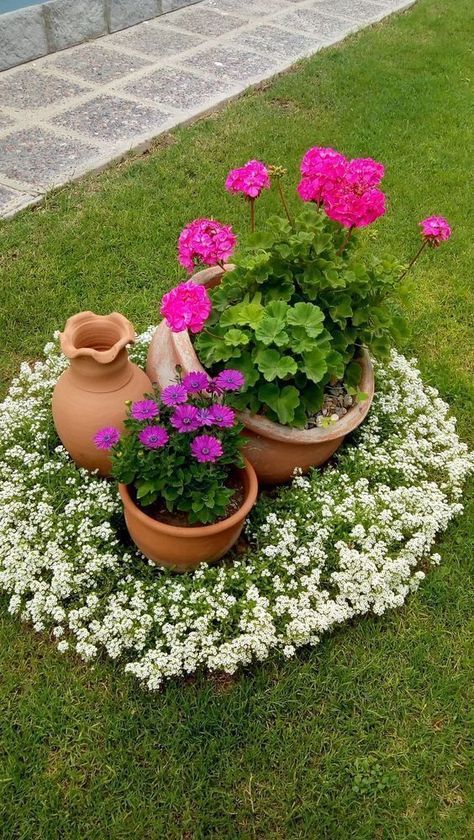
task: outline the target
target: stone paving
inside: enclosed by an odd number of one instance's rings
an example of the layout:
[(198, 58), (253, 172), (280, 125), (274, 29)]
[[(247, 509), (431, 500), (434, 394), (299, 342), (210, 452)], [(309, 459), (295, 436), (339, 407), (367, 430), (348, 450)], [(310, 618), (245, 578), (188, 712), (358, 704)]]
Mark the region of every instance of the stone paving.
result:
[(300, 59), (393, 12), (410, 6), (415, 0), (204, 0), (198, 3), (128, 29), (0, 73), (0, 216), (10, 216), (26, 205), (39, 201), (48, 190), (102, 167), (133, 149), (145, 149), (153, 138), (241, 93), (249, 86), (278, 73)]

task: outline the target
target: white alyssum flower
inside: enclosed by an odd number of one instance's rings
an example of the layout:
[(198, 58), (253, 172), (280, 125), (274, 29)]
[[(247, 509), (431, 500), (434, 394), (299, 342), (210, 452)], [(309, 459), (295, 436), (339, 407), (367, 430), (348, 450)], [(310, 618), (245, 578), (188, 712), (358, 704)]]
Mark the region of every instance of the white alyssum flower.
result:
[[(55, 435), (49, 408), (53, 386), (67, 363), (57, 350), (57, 337), (45, 347), (45, 359), (32, 367), (24, 363), (0, 410), (0, 588), (9, 594), (8, 610), (37, 629), (50, 631), (60, 652), (73, 650), (88, 662), (104, 650), (153, 691), (166, 679), (204, 668), (233, 672), (250, 661), (266, 659), (273, 649), (290, 658), (302, 644), (317, 645), (322, 633), (353, 617), (370, 612), (378, 615), (401, 604), (420, 584), (428, 564), (440, 564), (441, 556), (433, 551), (438, 536), (461, 511), (463, 483), (474, 467), (474, 459), (456, 434), (455, 423), (435, 389), (424, 386), (415, 363), (394, 352), (387, 366), (376, 365), (377, 389), (372, 410), (351, 443), (345, 445), (333, 467), (304, 476), (296, 474), (292, 484), (270, 498), (262, 498), (247, 524), (248, 552), (225, 566), (201, 567), (195, 573), (177, 577), (156, 567), (123, 541), (124, 527), (120, 502), (114, 485), (75, 467)], [(143, 365), (153, 330), (151, 326), (130, 351), (135, 362)]]

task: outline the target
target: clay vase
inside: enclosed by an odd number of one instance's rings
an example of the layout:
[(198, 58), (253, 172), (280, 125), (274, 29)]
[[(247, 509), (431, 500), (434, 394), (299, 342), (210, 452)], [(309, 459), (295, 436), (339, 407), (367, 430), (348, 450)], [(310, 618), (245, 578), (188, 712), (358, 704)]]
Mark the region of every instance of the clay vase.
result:
[(127, 485), (120, 484), (119, 489), (124, 509), (126, 525), (133, 541), (145, 556), (158, 565), (176, 572), (188, 572), (194, 570), (202, 563), (215, 563), (225, 555), (235, 543), (239, 537), (244, 525), (246, 517), (256, 501), (258, 489), (258, 482), (252, 465), (246, 460), (244, 469), (237, 471), (244, 487), (244, 500), (240, 509), (226, 519), (212, 525), (180, 527), (162, 523), (150, 517), (134, 503)]
[[(344, 417), (330, 427), (305, 430), (296, 429), (273, 422), (262, 415), (251, 414), (247, 411), (238, 413), (238, 419), (245, 426), (244, 433), (248, 440), (243, 450), (244, 454), (254, 467), (259, 482), (265, 484), (279, 484), (290, 480), (296, 468), (306, 472), (312, 467), (323, 465), (342, 444), (346, 436), (360, 425), (370, 409), (374, 393), (374, 377), (369, 355), (365, 350), (358, 361), (362, 369), (360, 389), (368, 395), (365, 400), (352, 406)], [(203, 369), (196, 354), (188, 332), (173, 333), (163, 320), (155, 332), (149, 348), (147, 366), (148, 377), (161, 389), (175, 380), (175, 365), (181, 365), (182, 373)], [(196, 273), (193, 277), (194, 282), (203, 284), (209, 288), (219, 283), (223, 273), (222, 268), (216, 267)]]
[(126, 412), (125, 401), (139, 399), (153, 390), (147, 374), (129, 360), (126, 346), (135, 341), (136, 335), (132, 324), (122, 315), (116, 312), (104, 317), (87, 310), (69, 318), (60, 337), (62, 351), (70, 359), (70, 365), (60, 377), (55, 387), (52, 400), (52, 410), (55, 427), (62, 443), (78, 466), (91, 470), (98, 470), (102, 476), (110, 475), (111, 465), (108, 452), (95, 448), (93, 437), (100, 428), (107, 426), (115, 426), (122, 430)]

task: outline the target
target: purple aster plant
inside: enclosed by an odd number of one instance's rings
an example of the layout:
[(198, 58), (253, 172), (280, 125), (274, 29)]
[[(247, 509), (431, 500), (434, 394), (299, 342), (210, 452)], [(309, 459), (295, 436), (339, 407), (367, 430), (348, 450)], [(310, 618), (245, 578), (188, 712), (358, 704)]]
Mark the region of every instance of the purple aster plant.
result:
[(133, 403), (130, 410), (130, 415), (134, 420), (144, 421), (153, 419), (157, 417), (159, 413), (158, 407), (155, 401), (150, 399), (145, 399)]
[(204, 463), (209, 462), (213, 463), (219, 459), (223, 454), (223, 450), (221, 442), (217, 437), (209, 435), (200, 435), (195, 437), (191, 444), (191, 452), (194, 458), (200, 463)]
[(182, 383), (187, 392), (191, 394), (200, 392), (205, 390), (209, 383), (209, 377), (205, 372), (197, 371), (192, 371), (184, 376)]
[(235, 413), (232, 409), (225, 405), (217, 404), (213, 404), (208, 411), (210, 425), (214, 425), (223, 428), (231, 428), (235, 422)]
[(242, 427), (237, 421), (235, 411), (225, 403), (231, 398), (225, 391), (240, 388), (243, 379), (239, 371), (231, 371), (223, 383), (225, 387), (217, 386), (213, 394), (209, 390), (210, 378), (203, 371), (193, 371), (181, 379), (178, 371), (175, 383), (158, 392), (144, 395), (143, 399), (127, 404), (127, 416), (124, 422), (125, 432), (121, 435), (118, 429), (111, 427), (100, 430), (95, 437), (96, 445), (105, 449), (111, 448), (112, 474), (117, 480), (133, 489), (132, 501), (147, 514), (150, 505), (155, 505), (151, 515), (160, 519), (161, 511), (180, 516), (178, 522), (181, 528), (184, 519), (189, 525), (214, 523), (229, 516), (231, 511), (230, 503), (236, 492), (235, 471), (245, 466), (240, 451), (243, 440), (241, 436)]
[(241, 389), (245, 383), (245, 379), (243, 375), (240, 371), (232, 369), (225, 369), (218, 374), (214, 379), (212, 383), (217, 392), (237, 391)]
[(148, 425), (138, 433), (138, 437), (143, 446), (149, 449), (158, 449), (164, 447), (167, 443), (169, 439), (169, 435), (167, 431), (163, 426), (157, 425)]
[(161, 393), (161, 399), (163, 404), (169, 407), (172, 407), (186, 403), (188, 398), (188, 393), (183, 384), (173, 384), (165, 387)]
[(201, 426), (201, 422), (199, 408), (191, 405), (178, 405), (171, 416), (170, 420), (171, 424), (178, 432), (183, 433), (195, 431)]
[(109, 427), (105, 427), (97, 431), (93, 438), (94, 443), (97, 449), (102, 450), (110, 450), (120, 441), (120, 431), (115, 427), (111, 426)]

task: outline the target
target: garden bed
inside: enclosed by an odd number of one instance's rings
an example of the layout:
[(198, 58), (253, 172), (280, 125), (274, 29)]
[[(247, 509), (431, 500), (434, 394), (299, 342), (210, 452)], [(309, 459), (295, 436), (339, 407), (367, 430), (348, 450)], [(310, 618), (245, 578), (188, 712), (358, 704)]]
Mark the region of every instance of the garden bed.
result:
[[(46, 358), (31, 368), (25, 364), (2, 406), (0, 457), (1, 500), (0, 519), (0, 587), (10, 595), (9, 610), (42, 631), (50, 631), (60, 651), (74, 650), (87, 661), (104, 652), (123, 663), (125, 670), (137, 676), (150, 689), (157, 689), (166, 678), (188, 674), (202, 668), (233, 673), (240, 665), (267, 658), (272, 651), (292, 657), (299, 646), (317, 644), (322, 634), (353, 617), (399, 607), (419, 585), (430, 565), (441, 561), (434, 549), (436, 538), (461, 511), (462, 486), (474, 460), (455, 433), (455, 421), (434, 388), (424, 386), (415, 363), (394, 352), (388, 365), (376, 365), (377, 389), (371, 413), (355, 436), (343, 446), (336, 461), (323, 471), (316, 471), (260, 498), (247, 529), (248, 550), (231, 555), (221, 564), (178, 577), (148, 564), (130, 543), (124, 525), (116, 485), (76, 468), (56, 438), (50, 414), (51, 391), (66, 363), (54, 342), (45, 348)], [(152, 330), (142, 335), (130, 355), (143, 366)]]

